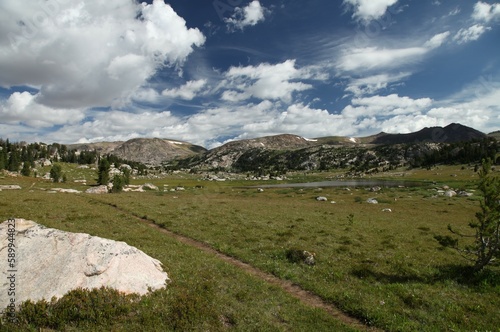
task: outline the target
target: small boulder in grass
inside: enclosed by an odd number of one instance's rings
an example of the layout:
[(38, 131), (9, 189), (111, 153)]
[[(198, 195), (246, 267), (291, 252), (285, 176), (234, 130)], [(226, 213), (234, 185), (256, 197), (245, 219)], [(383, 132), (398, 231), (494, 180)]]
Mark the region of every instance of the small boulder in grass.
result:
[(316, 200), (319, 201), (327, 201), (329, 200), (325, 197), (323, 196), (320, 196), (316, 197)]
[(286, 252), (286, 257), (289, 262), (294, 263), (303, 263), (311, 266), (316, 264), (315, 259), (316, 254), (305, 250), (299, 249), (288, 249)]

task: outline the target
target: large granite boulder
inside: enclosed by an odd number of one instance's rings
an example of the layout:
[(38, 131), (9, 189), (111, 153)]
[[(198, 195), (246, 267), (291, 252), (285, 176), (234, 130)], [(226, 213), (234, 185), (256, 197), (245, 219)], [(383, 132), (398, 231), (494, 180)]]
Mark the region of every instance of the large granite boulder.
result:
[[(69, 291), (78, 288), (86, 288), (91, 289), (103, 286), (109, 287), (125, 293), (136, 293), (142, 295), (146, 294), (149, 288), (153, 290), (164, 288), (169, 280), (167, 273), (163, 271), (160, 261), (149, 256), (140, 250), (125, 243), (102, 238), (82, 233), (72, 233), (45, 227), (32, 221), (21, 219), (15, 219), (15, 233), (12, 237), (7, 236), (9, 229), (13, 229), (12, 222), (6, 221), (0, 224), (0, 291), (0, 308), (5, 308), (9, 303), (10, 297), (6, 296), (14, 281), (16, 306), (29, 299), (36, 301), (43, 299), (49, 300), (53, 297), (60, 298)], [(9, 251), (9, 243), (15, 243), (15, 266), (9, 266), (7, 258)]]
[(109, 190), (108, 186), (104, 185), (100, 185), (98, 186), (92, 187), (87, 189), (85, 192), (85, 193), (96, 194), (104, 194), (109, 192)]

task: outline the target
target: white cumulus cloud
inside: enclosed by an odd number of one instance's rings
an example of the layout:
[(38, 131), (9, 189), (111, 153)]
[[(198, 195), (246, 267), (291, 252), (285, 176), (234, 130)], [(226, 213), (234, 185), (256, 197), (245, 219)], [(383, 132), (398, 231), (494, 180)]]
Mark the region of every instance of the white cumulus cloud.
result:
[(165, 89), (162, 93), (163, 96), (174, 98), (180, 98), (186, 100), (191, 100), (195, 98), (200, 91), (204, 88), (208, 81), (202, 78), (201, 80), (189, 81), (185, 84), (179, 88), (171, 89)]
[(230, 18), (226, 18), (225, 21), (230, 29), (234, 28), (242, 30), (248, 26), (254, 26), (260, 22), (265, 21), (265, 15), (268, 10), (260, 4), (259, 0), (254, 0), (248, 4), (248, 6), (241, 8), (236, 6), (234, 13)]
[(99, 106), (104, 107), (124, 103), (159, 69), (165, 66), (180, 68), (194, 47), (204, 45), (205, 37), (197, 28), (188, 28), (184, 19), (162, 0), (154, 0), (152, 4), (138, 3), (134, 1), (108, 0), (104, 2), (96, 0), (83, 0), (76, 3), (64, 0), (28, 1), (5, 0), (0, 3), (0, 66), (2, 70), (0, 85), (4, 87), (29, 86), (38, 89), (37, 103), (54, 108), (87, 108)]
[(231, 67), (225, 74), (225, 80), (221, 85), (226, 89), (221, 96), (223, 100), (235, 102), (245, 100), (253, 97), (265, 100), (281, 100), (287, 102), (291, 102), (293, 93), (296, 92), (311, 89), (312, 85), (300, 82), (301, 79), (314, 79), (314, 75), (309, 69), (299, 69), (295, 67), (295, 60), (286, 60), (284, 63), (272, 64), (264, 63), (257, 66), (235, 67)]
[(0, 115), (1, 123), (13, 125), (17, 125), (22, 124), (30, 127), (45, 128), (60, 125), (76, 123), (82, 120), (85, 116), (83, 110), (71, 109), (55, 109), (39, 104), (36, 100), (38, 96), (30, 94), (29, 92), (14, 92), (8, 99), (0, 102)]
[(353, 18), (362, 21), (366, 22), (377, 19), (383, 16), (386, 12), (389, 7), (397, 3), (399, 0), (344, 0), (344, 4), (348, 4), (354, 8)]
[(500, 3), (491, 4), (484, 2), (480, 1), (475, 4), (473, 13), (472, 18), (477, 21), (485, 22), (489, 22), (493, 20), (500, 19)]

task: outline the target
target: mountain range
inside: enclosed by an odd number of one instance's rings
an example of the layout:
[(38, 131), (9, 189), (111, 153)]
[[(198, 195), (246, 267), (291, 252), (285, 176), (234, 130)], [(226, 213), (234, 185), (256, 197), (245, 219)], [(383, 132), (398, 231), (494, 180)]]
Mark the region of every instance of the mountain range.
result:
[[(456, 123), (443, 127), (435, 127), (425, 128), (416, 132), (405, 134), (393, 134), (381, 132), (375, 135), (364, 137), (350, 137), (336, 136), (316, 138), (307, 138), (290, 134), (285, 134), (233, 141), (227, 143), (214, 149), (208, 150), (203, 147), (186, 142), (177, 140), (156, 138), (136, 138), (123, 142), (104, 142), (84, 144), (76, 144), (68, 145), (68, 149), (74, 149), (78, 151), (89, 150), (95, 150), (101, 154), (113, 154), (123, 159), (141, 162), (153, 166), (181, 161), (181, 164), (190, 167), (194, 165), (203, 168), (231, 168), (243, 155), (253, 151), (294, 151), (308, 148), (316, 151), (318, 147), (338, 148), (371, 147), (402, 144), (425, 143), (451, 143), (485, 139), (488, 135), (472, 128)], [(493, 132), (490, 136), (497, 137), (498, 132)]]

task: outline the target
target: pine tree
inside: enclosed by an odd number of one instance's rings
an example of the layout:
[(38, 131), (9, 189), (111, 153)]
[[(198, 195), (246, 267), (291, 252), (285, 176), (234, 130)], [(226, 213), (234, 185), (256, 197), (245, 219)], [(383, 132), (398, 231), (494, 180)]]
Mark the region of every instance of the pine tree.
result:
[(14, 146), (11, 150), (10, 155), (8, 161), (8, 170), (12, 172), (16, 172), (19, 170), (20, 164), (20, 155), (19, 150), (15, 147)]
[(62, 173), (62, 167), (58, 164), (54, 164), (56, 165), (53, 165), (50, 171), (50, 176), (53, 180), (55, 182), (59, 182), (62, 178), (63, 174)]
[(497, 258), (500, 258), (500, 178), (490, 175), (492, 161), (489, 159), (483, 160), (482, 167), (479, 171), (480, 178), (478, 188), (483, 193), (483, 199), (480, 203), (480, 211), (476, 213), (476, 221), (469, 223), (469, 227), (473, 230), (473, 234), (465, 234), (455, 231), (450, 224), (447, 228), (460, 238), (473, 238), (472, 242), (461, 247), (459, 245), (459, 239), (448, 236), (435, 236), (441, 245), (454, 248), (465, 258), (473, 263), (473, 269), (476, 273), (488, 265), (498, 264)]
[(109, 162), (106, 158), (102, 158), (99, 164), (98, 173), (98, 179), (97, 181), (99, 185), (106, 185), (108, 184), (110, 180), (109, 176), (110, 166)]
[(28, 161), (25, 161), (23, 164), (22, 171), (21, 169), (21, 174), (24, 176), (30, 176), (31, 171), (30, 164)]

